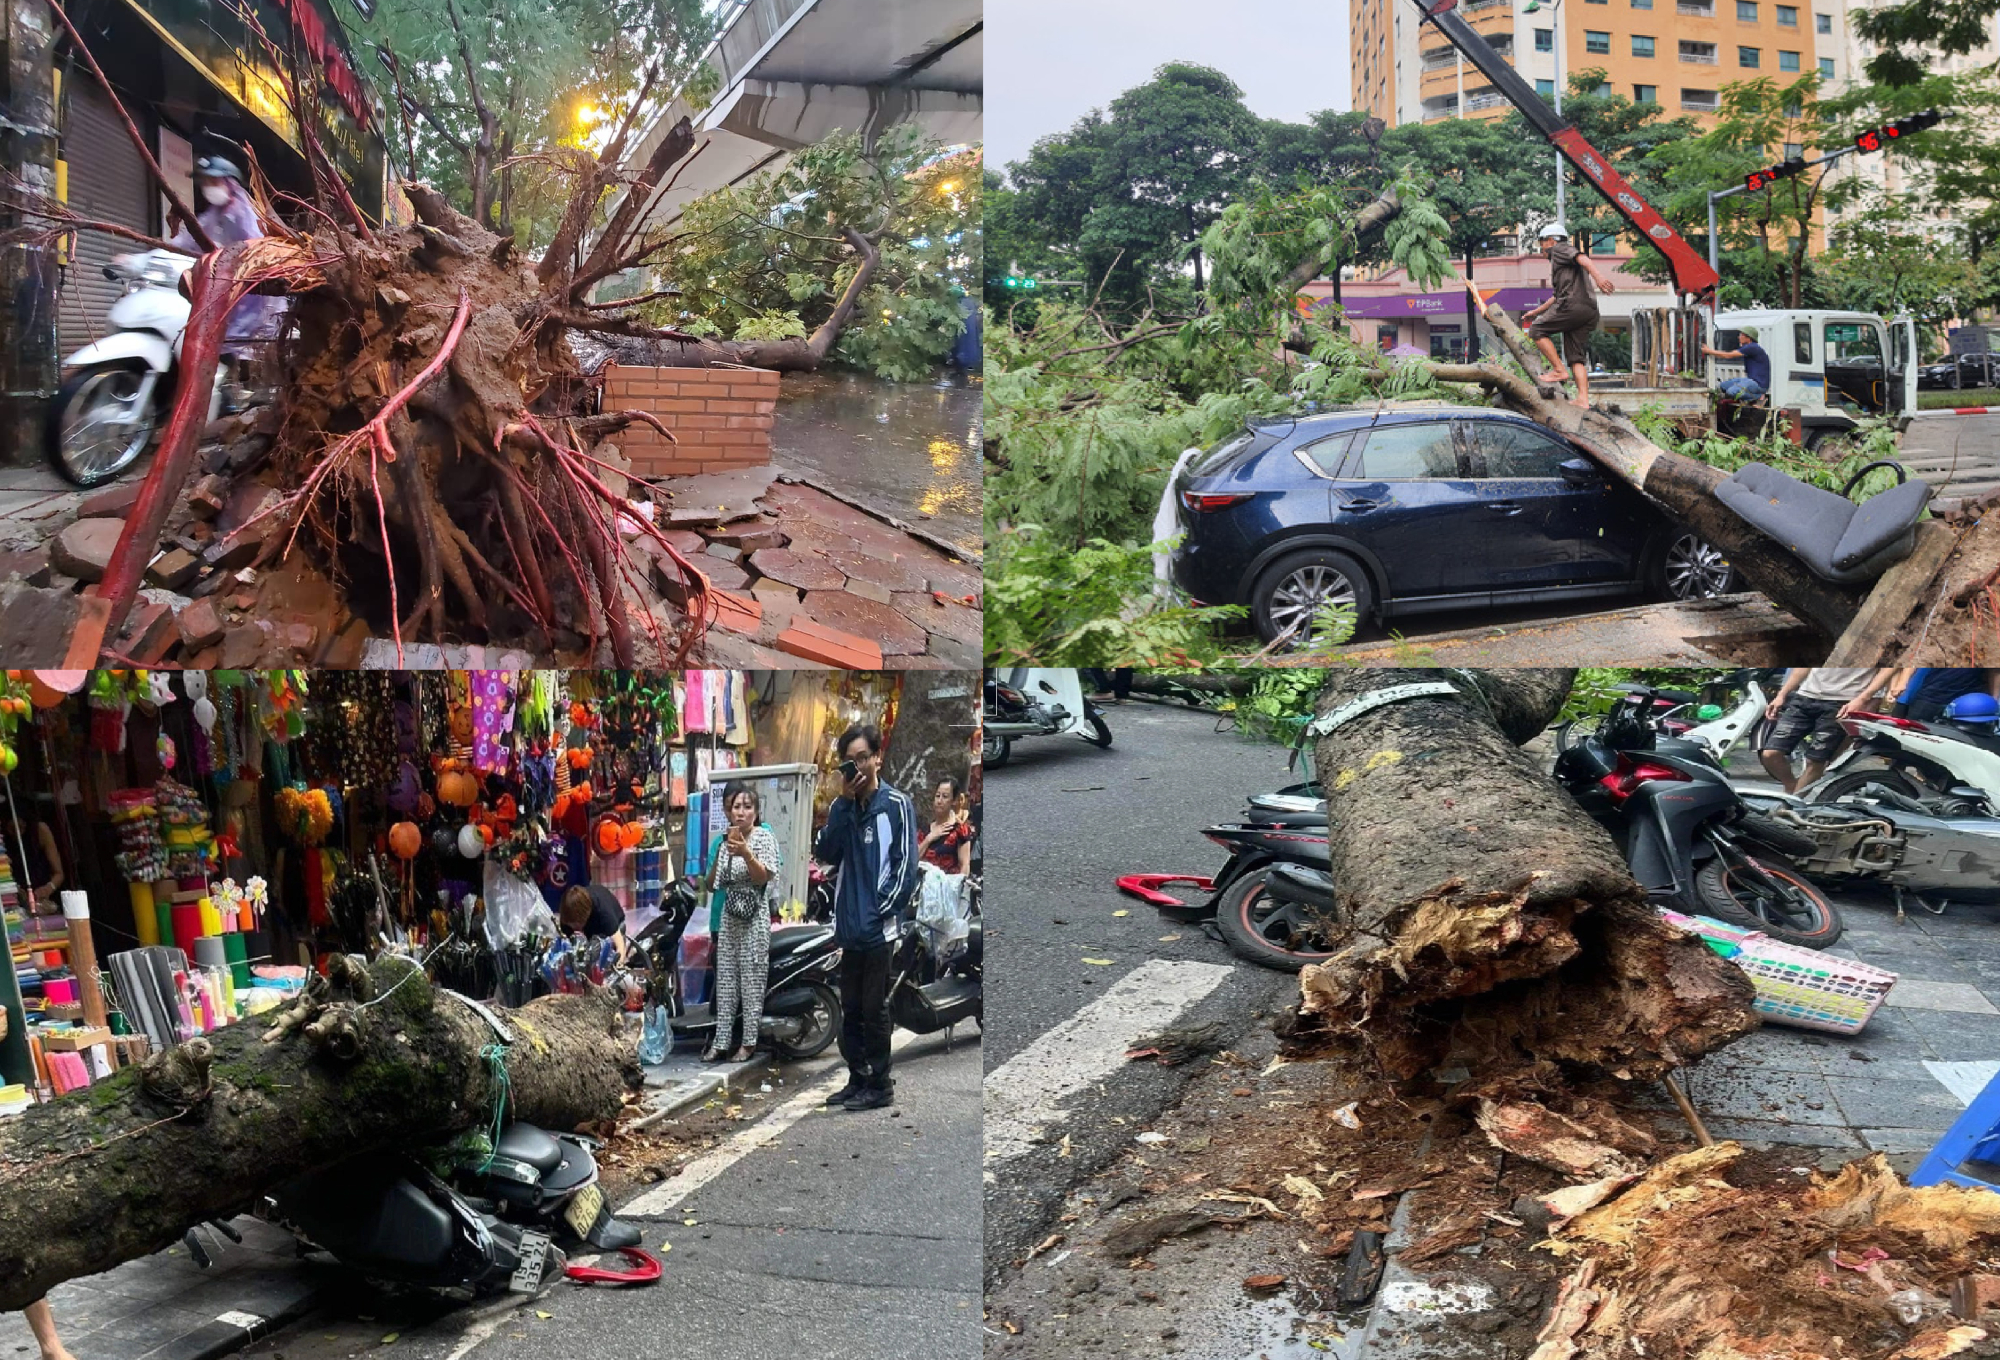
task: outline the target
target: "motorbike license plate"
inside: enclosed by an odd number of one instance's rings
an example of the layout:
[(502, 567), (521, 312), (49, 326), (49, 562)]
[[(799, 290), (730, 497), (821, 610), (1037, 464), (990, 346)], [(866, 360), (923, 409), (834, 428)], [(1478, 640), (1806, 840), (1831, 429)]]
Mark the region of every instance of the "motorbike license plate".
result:
[(593, 1183), (580, 1191), (566, 1208), (564, 1217), (570, 1228), (580, 1237), (586, 1236), (594, 1225), (604, 1202), (601, 1188)]
[(521, 1234), (519, 1250), (520, 1260), (510, 1279), (509, 1292), (525, 1294), (533, 1294), (540, 1288), (551, 1239), (548, 1235), (533, 1231), (525, 1231)]

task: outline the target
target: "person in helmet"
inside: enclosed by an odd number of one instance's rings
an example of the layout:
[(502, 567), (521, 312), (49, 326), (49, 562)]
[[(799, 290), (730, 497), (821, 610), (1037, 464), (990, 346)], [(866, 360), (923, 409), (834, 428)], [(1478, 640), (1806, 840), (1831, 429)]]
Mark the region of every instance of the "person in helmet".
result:
[[(217, 246), (264, 237), (256, 207), (248, 191), (242, 170), (232, 161), (222, 156), (204, 156), (195, 162), (193, 183), (198, 201), (197, 220)], [(286, 306), (285, 299), (252, 294), (244, 297), (230, 313), (227, 329), (225, 353), (239, 365), (239, 382), (253, 350), (243, 342), (268, 339), (276, 335)], [(192, 232), (183, 225), (170, 243), (191, 253), (199, 253)]]
[(1930, 722), (1943, 715), (1950, 704), (1962, 696), (1977, 695), (2000, 696), (2000, 671), (1982, 668), (1908, 668), (1891, 690), (1904, 695), (1903, 716), (1915, 721)]
[[(1573, 376), (1577, 389), (1572, 405), (1588, 407), (1588, 340), (1600, 317), (1593, 289), (1608, 295), (1616, 291), (1610, 279), (1585, 254), (1569, 243), (1567, 229), (1557, 222), (1543, 227), (1539, 237), (1542, 254), (1551, 261), (1551, 298), (1524, 312), (1524, 319), (1530, 323), (1528, 332), (1551, 367), (1536, 379), (1540, 382), (1560, 386), (1565, 366)], [(1563, 347), (1559, 356), (1556, 343), (1559, 338)]]

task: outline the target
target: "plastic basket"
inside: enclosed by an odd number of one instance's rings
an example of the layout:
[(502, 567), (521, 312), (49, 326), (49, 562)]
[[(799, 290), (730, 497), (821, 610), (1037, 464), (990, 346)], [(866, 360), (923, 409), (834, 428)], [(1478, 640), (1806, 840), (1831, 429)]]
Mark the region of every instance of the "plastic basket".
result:
[(1852, 1036), (1861, 1031), (1885, 999), (1899, 975), (1876, 967), (1774, 939), (1759, 932), (1745, 931), (1710, 918), (1662, 911), (1663, 918), (1697, 934), (1751, 976), (1755, 991), (1754, 1008), (1770, 1022)]

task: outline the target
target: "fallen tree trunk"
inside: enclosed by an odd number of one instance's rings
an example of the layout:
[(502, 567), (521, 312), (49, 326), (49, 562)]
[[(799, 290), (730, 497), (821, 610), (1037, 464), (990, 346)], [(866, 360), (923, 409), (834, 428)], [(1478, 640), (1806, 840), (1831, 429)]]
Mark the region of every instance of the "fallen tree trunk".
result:
[(1404, 1081), (1438, 1067), (1465, 1069), (1460, 1096), (1502, 1098), (1561, 1093), (1578, 1072), (1651, 1079), (1756, 1029), (1750, 984), (1740, 971), (1657, 918), (1612, 841), (1517, 745), (1543, 730), (1559, 710), (1575, 673), (1563, 670), (1452, 672), (1410, 669), (1332, 671), (1316, 706), (1322, 718), (1361, 696), (1402, 684), (1450, 680), (1459, 694), (1400, 700), (1362, 713), (1315, 737), (1315, 768), (1327, 802), (1331, 872), (1339, 892), (1338, 952), (1301, 973), (1301, 1026), (1366, 1044), (1389, 1076)]
[(515, 1040), (504, 1049), (505, 1087), (499, 1087), (486, 1054), (497, 1036), (469, 1005), (438, 989), (404, 960), (384, 959), (369, 969), (345, 959), (280, 1018), (251, 1019), (177, 1047), (76, 1093), (0, 1123), (0, 1195), (10, 1207), (0, 1224), (0, 1311), (17, 1310), (59, 1284), (171, 1246), (191, 1225), (244, 1212), (271, 1189), (300, 1174), (375, 1149), (414, 1149), (491, 1122), (503, 1094), (508, 1117), (564, 1130), (617, 1115), (627, 1084), (637, 1080), (636, 1050), (623, 1036), (617, 1000), (607, 991), (544, 998), (502, 1015)]

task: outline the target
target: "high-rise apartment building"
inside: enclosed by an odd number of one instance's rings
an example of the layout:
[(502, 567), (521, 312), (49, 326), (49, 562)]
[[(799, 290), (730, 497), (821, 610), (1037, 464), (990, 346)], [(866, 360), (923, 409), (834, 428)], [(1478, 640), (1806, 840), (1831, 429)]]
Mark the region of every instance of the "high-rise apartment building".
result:
[[(1724, 83), (1767, 76), (1782, 81), (1816, 70), (1833, 86), (1846, 80), (1849, 55), (1841, 0), (1559, 0), (1529, 9), (1530, 0), (1461, 0), (1458, 9), (1468, 22), (1539, 91), (1553, 96), (1558, 79), (1585, 68), (1602, 68), (1609, 90), (1630, 99), (1657, 101), (1669, 115), (1713, 115)], [(1489, 82), (1434, 29), (1423, 25), (1415, 0), (1352, 0), (1350, 15), (1354, 109), (1369, 111), (1392, 125), (1457, 117), (1501, 117), (1510, 107)]]

